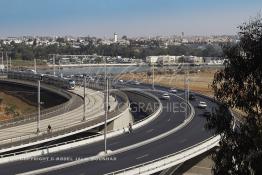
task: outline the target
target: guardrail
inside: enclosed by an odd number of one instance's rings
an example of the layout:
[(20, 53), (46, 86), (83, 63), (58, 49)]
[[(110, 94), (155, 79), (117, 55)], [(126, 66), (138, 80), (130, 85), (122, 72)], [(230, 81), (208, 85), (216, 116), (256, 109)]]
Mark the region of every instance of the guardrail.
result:
[[(220, 140), (220, 136), (214, 136), (212, 137), (207, 139), (188, 148), (184, 149), (180, 151), (151, 161), (141, 164), (134, 166), (121, 170), (110, 173), (108, 174), (149, 174), (160, 171), (167, 168), (175, 165), (185, 161), (206, 151), (216, 146)], [(53, 169), (52, 166), (51, 169)]]
[[(156, 137), (140, 142), (133, 145), (132, 145), (109, 152), (106, 154), (98, 155), (84, 158), (84, 159), (79, 160), (62, 164), (57, 165), (41, 169), (35, 170), (28, 172), (22, 174), (34, 175), (39, 174), (46, 173), (57, 170), (69, 167), (74, 166), (88, 162), (91, 160), (97, 160), (104, 157), (111, 156), (117, 154), (145, 145), (153, 142), (167, 136), (173, 133), (187, 125), (193, 118), (194, 114), (194, 110), (192, 105), (189, 103), (188, 103), (191, 110), (189, 117), (186, 119), (185, 120), (182, 125), (180, 125), (173, 129)], [(161, 106), (157, 111), (162, 110)], [(48, 150), (44, 150), (47, 152), (51, 151), (50, 150), (49, 148)], [(31, 156), (35, 156), (33, 155), (31, 154)]]
[[(41, 110), (41, 119), (45, 119), (55, 115), (67, 112), (69, 107), (70, 107), (77, 97), (77, 95), (70, 94), (70, 93), (64, 90), (55, 88), (49, 85), (45, 85), (45, 84), (41, 86), (41, 88), (57, 93), (68, 99), (68, 101), (64, 103), (47, 109)], [(8, 127), (12, 125), (16, 125), (27, 122), (31, 122), (36, 121), (36, 116), (39, 114), (36, 112), (30, 114), (21, 116), (13, 119), (4, 121), (0, 121), (0, 127)], [(13, 80), (0, 79), (0, 81), (11, 82), (9, 83), (25, 84), (29, 86), (37, 86), (36, 83), (22, 81), (16, 80), (15, 81)]]
[[(0, 155), (1, 158), (7, 158), (11, 156), (13, 157), (18, 155), (22, 155), (30, 153), (35, 155), (31, 155), (29, 157), (33, 156), (37, 156), (38, 153), (42, 154), (44, 152), (38, 152), (36, 151), (44, 150), (48, 150), (48, 154), (49, 153), (53, 151), (54, 152), (57, 150), (63, 150), (63, 148), (59, 148), (59, 147), (68, 145), (73, 144), (79, 146), (78, 142), (83, 142), (83, 144), (91, 143), (92, 141), (90, 140), (97, 141), (102, 140), (104, 136), (100, 133), (95, 135), (94, 135), (77, 139), (59, 143), (47, 146), (40, 147), (28, 150), (22, 151), (17, 152), (8, 154)], [(134, 123), (133, 128), (136, 129), (144, 125), (152, 120), (159, 115), (159, 114), (162, 110), (161, 103), (158, 108), (155, 112), (145, 118)], [(128, 128), (124, 128), (123, 130), (121, 129), (117, 130), (113, 130), (107, 133), (108, 137), (108, 138), (116, 136), (121, 134), (124, 132), (128, 132)], [(0, 163), (3, 163), (10, 161), (9, 159), (5, 160), (5, 161), (0, 159)], [(156, 101), (160, 102), (159, 99), (155, 98)], [(154, 98), (153, 97), (150, 93), (150, 98)], [(67, 146), (71, 148), (75, 146)], [(26, 157), (25, 155), (24, 159)]]
[(126, 174), (130, 175), (141, 174), (150, 174), (163, 170), (181, 163), (194, 157), (201, 154), (206, 151), (209, 150), (218, 145), (220, 138), (219, 134), (218, 136), (214, 136), (194, 145), (191, 146), (187, 148), (172, 154), (150, 161), (134, 166), (124, 169), (116, 171), (106, 174), (107, 175), (115, 175)]
[[(220, 135), (216, 135), (201, 142), (191, 146), (178, 152), (150, 161), (137, 165), (120, 170), (105, 174), (106, 175), (122, 175), (129, 174), (127, 175), (146, 174), (152, 174), (171, 167), (179, 164), (196, 156), (201, 154), (206, 151), (211, 149), (216, 146), (217, 146), (220, 140)], [(202, 97), (207, 98), (212, 101), (217, 103), (214, 98), (198, 93), (194, 92), (196, 94)]]

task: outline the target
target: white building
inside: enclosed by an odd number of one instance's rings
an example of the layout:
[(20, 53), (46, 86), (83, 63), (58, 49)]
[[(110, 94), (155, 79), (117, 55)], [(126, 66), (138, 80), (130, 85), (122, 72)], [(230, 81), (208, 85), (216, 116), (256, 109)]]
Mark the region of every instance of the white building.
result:
[(202, 63), (204, 62), (203, 57), (191, 56), (173, 56), (167, 55), (163, 55), (161, 56), (150, 56), (146, 57), (146, 63), (150, 64), (155, 63), (157, 63), (159, 65), (173, 65), (179, 63), (184, 63), (182, 62), (189, 63)]
[(204, 61), (203, 57), (191, 56), (183, 56), (183, 60), (188, 63), (203, 63)]
[(147, 56), (146, 59), (146, 63), (151, 64), (157, 63), (158, 59), (159, 56)]
[(114, 33), (114, 41), (115, 43), (118, 42), (118, 37), (117, 33)]

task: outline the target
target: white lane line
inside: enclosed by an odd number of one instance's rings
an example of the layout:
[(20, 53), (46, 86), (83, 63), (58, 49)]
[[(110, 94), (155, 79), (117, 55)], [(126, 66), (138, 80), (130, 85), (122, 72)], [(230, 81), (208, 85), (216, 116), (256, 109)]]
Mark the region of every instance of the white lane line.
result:
[(146, 154), (142, 156), (136, 158), (136, 160), (149, 156), (149, 154)]
[(155, 129), (149, 129), (151, 130), (147, 130), (146, 133), (149, 133), (153, 131)]
[(168, 122), (172, 119), (168, 118), (167, 122)]

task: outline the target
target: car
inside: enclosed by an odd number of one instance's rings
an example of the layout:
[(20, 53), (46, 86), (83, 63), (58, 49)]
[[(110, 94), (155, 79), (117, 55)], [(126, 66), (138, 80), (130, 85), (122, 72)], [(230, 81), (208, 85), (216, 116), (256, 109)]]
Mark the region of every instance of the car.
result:
[(189, 96), (189, 100), (195, 100), (196, 98), (194, 94), (190, 94)]
[(176, 94), (177, 92), (177, 90), (173, 88), (172, 88), (168, 91), (171, 93), (172, 93)]
[(206, 110), (206, 111), (203, 112), (205, 113), (201, 114), (205, 117), (210, 117), (212, 115), (211, 112), (210, 112)]
[(206, 102), (200, 101), (198, 105), (199, 108), (206, 108), (207, 106)]
[(131, 84), (134, 85), (139, 85), (141, 83), (138, 81), (131, 81)]
[(161, 99), (168, 100), (170, 99), (170, 95), (168, 93), (164, 93), (163, 95), (162, 93)]

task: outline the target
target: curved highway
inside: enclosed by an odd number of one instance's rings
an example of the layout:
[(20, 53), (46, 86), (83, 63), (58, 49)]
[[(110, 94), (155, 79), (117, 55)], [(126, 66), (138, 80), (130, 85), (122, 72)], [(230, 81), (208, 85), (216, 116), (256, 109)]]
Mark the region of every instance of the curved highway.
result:
[[(196, 95), (196, 100), (191, 102), (195, 109), (195, 115), (191, 122), (181, 129), (174, 133), (166, 137), (148, 144), (119, 154), (113, 155), (111, 160), (101, 160), (93, 161), (46, 173), (47, 174), (75, 174), (73, 175), (82, 174), (103, 174), (126, 168), (164, 156), (184, 149), (198, 143), (212, 136), (211, 132), (205, 130), (204, 126), (206, 121), (206, 119), (202, 116), (203, 110), (197, 108), (199, 101), (206, 101), (210, 109), (218, 106), (213, 101)], [(163, 110), (160, 116), (150, 123), (136, 130), (130, 134), (125, 134), (112, 138), (108, 139), (108, 150), (116, 150), (127, 146), (132, 145), (157, 136), (161, 134), (169, 131), (183, 123), (186, 114), (181, 109), (169, 104), (178, 104), (184, 101), (176, 96), (172, 96), (170, 100), (161, 100), (163, 106)], [(103, 141), (102, 141), (91, 144), (82, 146), (72, 149), (35, 158), (30, 160), (23, 160), (1, 165), (0, 166), (0, 174), (14, 174), (28, 172), (68, 162), (87, 157), (94, 156), (101, 152), (104, 148)], [(166, 91), (168, 88), (160, 87), (156, 87), (156, 89)], [(148, 88), (148, 85), (140, 85), (139, 88)], [(159, 96), (158, 91), (152, 92), (154, 95)]]

